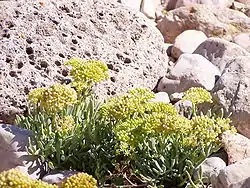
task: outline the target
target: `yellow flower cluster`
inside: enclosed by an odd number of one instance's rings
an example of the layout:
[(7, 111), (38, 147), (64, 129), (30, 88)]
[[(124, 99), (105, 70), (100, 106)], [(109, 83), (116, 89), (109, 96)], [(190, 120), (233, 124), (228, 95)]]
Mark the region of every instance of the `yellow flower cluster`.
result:
[(11, 170), (1, 172), (0, 175), (0, 187), (3, 188), (55, 188), (58, 186), (50, 185), (48, 184), (39, 180), (33, 180), (19, 171), (15, 169), (9, 169)]
[(39, 88), (35, 89), (29, 92), (28, 100), (33, 104), (39, 105), (43, 98), (44, 92), (46, 89), (47, 88)]
[(192, 88), (191, 88), (184, 93), (183, 101), (184, 100), (188, 100), (192, 102), (192, 103), (196, 105), (196, 104), (200, 104), (205, 102), (212, 103), (213, 101), (212, 102), (212, 97), (210, 93), (204, 89), (202, 88), (194, 87)]
[(65, 182), (62, 183), (61, 188), (97, 188), (97, 183), (96, 179), (86, 173), (80, 173), (76, 174), (66, 179)]
[(75, 90), (66, 85), (62, 84), (57, 84), (53, 85), (48, 88), (38, 88), (30, 92), (28, 98), (31, 103), (36, 104), (37, 104), (43, 109), (50, 114), (55, 114), (61, 111), (68, 106), (76, 103), (77, 101), (77, 94)]
[(142, 116), (145, 114), (150, 114), (155, 112), (158, 113), (177, 114), (177, 110), (175, 109), (173, 105), (168, 104), (159, 102), (155, 102), (149, 101), (155, 97), (155, 96), (153, 92), (146, 88), (136, 88), (138, 89), (131, 90), (126, 94), (112, 98), (106, 103), (102, 106), (101, 111), (103, 116), (109, 118), (113, 119), (117, 121), (119, 120), (123, 120), (127, 118), (131, 118), (133, 116)]
[(153, 113), (151, 114), (145, 115), (141, 117), (130, 119), (128, 119), (124, 122), (117, 125), (114, 129), (115, 134), (120, 143), (118, 151), (122, 152), (126, 155), (128, 155), (148, 136), (156, 136), (162, 134), (167, 135), (171, 134), (174, 135), (185, 134), (190, 131), (192, 127), (191, 125), (191, 121), (184, 117), (176, 114), (177, 115), (162, 113)]
[(75, 124), (75, 122), (73, 118), (71, 116), (67, 115), (68, 116), (62, 116), (64, 117), (60, 118), (57, 120), (58, 124), (57, 130), (61, 133), (64, 134), (70, 131), (74, 128)]
[[(183, 116), (178, 115), (174, 105), (157, 102), (152, 102), (151, 98), (154, 98), (154, 93), (147, 89), (140, 88), (129, 91), (127, 94), (115, 97), (111, 99), (105, 104), (101, 108), (102, 115), (107, 118), (113, 119), (116, 123), (113, 129), (116, 137), (119, 141), (119, 147), (117, 144), (117, 151), (122, 152), (126, 155), (128, 155), (148, 136), (167, 135), (174, 135), (177, 137), (183, 137), (180, 139), (184, 139), (182, 143), (186, 146), (197, 146), (197, 144), (203, 144), (208, 145), (217, 142), (221, 133), (227, 130), (231, 130), (235, 129), (230, 126), (230, 120), (223, 118), (210, 118), (206, 116), (195, 116), (191, 120)], [(203, 102), (212, 102), (210, 93), (201, 88), (192, 88), (185, 93), (186, 99), (191, 100), (195, 105)]]
[(231, 121), (229, 118), (213, 118), (206, 116), (195, 116), (191, 121), (192, 125), (192, 129), (190, 130), (193, 136), (194, 134), (195, 136), (192, 141), (193, 141), (192, 145), (202, 144), (208, 146), (219, 141), (219, 135), (228, 130), (229, 130), (232, 132), (236, 132), (236, 129), (232, 126), (230, 125)]
[(64, 64), (66, 65), (70, 65), (72, 68), (70, 72), (70, 76), (74, 79), (73, 80), (71, 84), (78, 92), (83, 91), (87, 89), (92, 87), (95, 84), (105, 79), (109, 78), (108, 69), (107, 65), (100, 61), (94, 60), (90, 60), (86, 61), (82, 59), (78, 58), (73, 58)]

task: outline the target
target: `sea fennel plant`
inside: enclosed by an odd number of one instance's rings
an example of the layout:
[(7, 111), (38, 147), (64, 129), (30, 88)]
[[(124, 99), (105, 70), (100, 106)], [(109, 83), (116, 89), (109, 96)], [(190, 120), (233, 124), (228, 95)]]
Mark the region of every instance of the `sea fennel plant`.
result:
[[(196, 115), (197, 109), (192, 110), (196, 114), (190, 119), (179, 115), (174, 107), (170, 104), (156, 102), (152, 102), (152, 98), (154, 98), (154, 94), (147, 89), (135, 89), (125, 94), (109, 100), (106, 104), (103, 105), (101, 111), (103, 116), (113, 123), (113, 130), (116, 138), (119, 142), (116, 146), (116, 153), (125, 156), (134, 174), (141, 178), (141, 181), (148, 183), (154, 186), (166, 185), (171, 186), (184, 187), (188, 182), (192, 182), (192, 175), (195, 168), (212, 153), (216, 151), (220, 148), (219, 135), (226, 130), (236, 131), (231, 127), (229, 119), (220, 117), (216, 118), (212, 116)], [(203, 89), (199, 88), (192, 88), (186, 92), (185, 99), (193, 101), (195, 109), (197, 104), (204, 102), (211, 102), (211, 95)]]
[(43, 161), (49, 164), (49, 169), (70, 169), (87, 172), (95, 176), (101, 182), (105, 175), (112, 166), (112, 160), (114, 157), (114, 153), (112, 149), (115, 145), (113, 139), (112, 131), (110, 131), (109, 125), (102, 121), (99, 115), (99, 104), (91, 90), (95, 83), (100, 82), (108, 77), (108, 70), (106, 65), (99, 61), (86, 61), (74, 58), (66, 63), (72, 66), (70, 74), (72, 81), (70, 85), (61, 84), (57, 84), (44, 88), (38, 88), (29, 92), (28, 99), (30, 104), (28, 116), (21, 116), (17, 118), (17, 124), (22, 127), (31, 130), (33, 135), (30, 139), (30, 144), (27, 151), (32, 155), (38, 156)]

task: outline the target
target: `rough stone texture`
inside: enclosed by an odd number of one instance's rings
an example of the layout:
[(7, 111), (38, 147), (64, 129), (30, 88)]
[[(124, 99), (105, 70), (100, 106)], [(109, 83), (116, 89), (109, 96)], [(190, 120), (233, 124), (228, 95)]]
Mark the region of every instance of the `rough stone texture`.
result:
[(231, 40), (233, 36), (239, 33), (244, 32), (250, 31), (250, 18), (245, 15), (244, 13), (226, 8), (219, 8), (215, 6), (209, 5), (201, 5), (197, 4), (192, 6), (182, 7), (168, 12), (165, 17), (157, 22), (157, 26), (161, 32), (164, 37), (165, 41), (172, 43), (179, 34), (186, 30), (198, 30), (203, 32), (209, 37), (222, 37)]
[(42, 181), (46, 182), (50, 184), (55, 184), (60, 185), (61, 181), (62, 182), (69, 177), (78, 173), (77, 171), (56, 171), (45, 175), (42, 179)]
[(250, 158), (248, 158), (231, 165), (227, 166), (227, 167), (220, 171), (219, 175), (216, 177), (215, 175), (212, 179), (212, 187), (215, 188), (249, 188), (250, 184), (250, 167), (249, 169), (250, 163)]
[(185, 53), (187, 54), (182, 54), (179, 58), (174, 67), (166, 77), (166, 78), (161, 79), (158, 84), (157, 91), (162, 91), (167, 92), (170, 96), (172, 93), (179, 92), (183, 92), (187, 90), (192, 87), (200, 87), (204, 88), (208, 90), (212, 90), (214, 86), (216, 78), (216, 76), (220, 76), (220, 72), (217, 67), (212, 64), (212, 63), (202, 56), (197, 54), (189, 54)]
[(45, 171), (45, 169), (38, 159), (30, 156), (28, 154), (26, 151), (25, 147), (28, 146), (28, 137), (32, 134), (28, 131), (14, 126), (3, 125), (5, 124), (0, 124), (0, 160), (1, 158), (0, 165), (0, 172), (14, 168), (16, 168), (20, 170), (24, 173), (30, 176), (31, 178), (36, 179), (44, 175)]
[(250, 79), (250, 56), (241, 56), (243, 57), (232, 58), (227, 64), (221, 76), (216, 83), (212, 93), (220, 105), (222, 107), (223, 107), (226, 114), (233, 113), (230, 117), (232, 120), (232, 124), (237, 128), (240, 133), (249, 138), (250, 138)]
[(194, 52), (194, 54), (199, 54), (206, 58), (207, 59), (212, 63), (218, 67), (221, 72), (223, 71), (226, 65), (232, 58), (240, 56), (250, 56), (250, 53), (238, 45), (231, 42), (229, 42), (223, 39), (211, 37), (211, 38), (208, 39), (201, 44), (199, 46)]
[(193, 53), (200, 44), (204, 42), (207, 38), (205, 34), (203, 32), (194, 30), (187, 30), (177, 36), (174, 42), (171, 52), (171, 56), (174, 58), (178, 59), (181, 54), (186, 53)]
[(71, 57), (78, 57), (88, 59), (97, 59), (101, 60), (107, 64), (110, 70), (111, 79), (103, 84), (98, 85), (97, 95), (101, 96), (118, 94), (134, 87), (146, 87), (153, 88), (159, 77), (167, 72), (168, 62), (168, 58), (163, 48), (163, 39), (159, 31), (148, 23), (147, 18), (141, 13), (135, 12), (128, 7), (114, 0), (48, 0), (43, 2), (36, 0), (32, 1), (26, 0), (18, 1), (2, 1), (0, 4), (0, 37), (0, 120), (7, 122), (12, 122), (15, 114), (20, 114), (25, 108), (26, 104), (26, 96), (29, 91), (34, 88), (51, 85), (53, 82), (64, 80), (68, 73), (67, 69), (61, 64)]
[(203, 180), (204, 183), (211, 183), (211, 180), (212, 176), (216, 175), (217, 176), (222, 169), (226, 168), (226, 164), (221, 158), (217, 157), (210, 157), (206, 159), (195, 169), (194, 176), (195, 181), (199, 176), (199, 169), (201, 168), (203, 173), (202, 174), (204, 179)]
[(224, 148), (228, 155), (228, 164), (232, 164), (236, 162), (240, 161), (246, 158), (250, 157), (250, 140), (244, 136), (240, 134), (234, 134), (230, 132), (224, 132), (222, 136), (222, 143)]
[(242, 33), (238, 35), (233, 38), (233, 42), (237, 44), (248, 51), (249, 53), (250, 51), (250, 33)]

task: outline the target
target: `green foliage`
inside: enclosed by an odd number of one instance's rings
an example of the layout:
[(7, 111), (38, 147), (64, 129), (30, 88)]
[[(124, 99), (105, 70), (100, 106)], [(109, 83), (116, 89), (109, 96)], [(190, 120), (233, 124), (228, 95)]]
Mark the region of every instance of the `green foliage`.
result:
[(1, 172), (0, 175), (0, 187), (5, 188), (56, 188), (57, 186), (48, 184), (39, 180), (33, 180), (19, 171), (15, 169), (9, 169), (11, 170)]
[(73, 80), (71, 84), (72, 87), (76, 88), (76, 89), (79, 93), (84, 92), (90, 88), (95, 84), (105, 79), (109, 78), (108, 69), (107, 65), (100, 61), (92, 60), (84, 61), (83, 59), (77, 58), (73, 58), (64, 64), (66, 65), (70, 65), (72, 68), (70, 72), (70, 76), (71, 76)]
[(68, 178), (62, 183), (61, 188), (97, 188), (97, 182), (92, 176), (85, 173), (79, 173), (77, 174), (76, 174)]

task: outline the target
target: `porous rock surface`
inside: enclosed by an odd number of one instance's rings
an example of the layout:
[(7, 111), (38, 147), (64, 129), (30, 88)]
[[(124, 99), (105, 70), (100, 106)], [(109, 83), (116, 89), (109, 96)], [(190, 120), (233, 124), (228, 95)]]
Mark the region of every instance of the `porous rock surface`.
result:
[(68, 74), (68, 70), (62, 63), (73, 57), (78, 57), (88, 59), (96, 59), (101, 60), (107, 64), (110, 70), (111, 79), (99, 85), (96, 93), (100, 96), (118, 94), (134, 87), (146, 87), (153, 88), (157, 82), (158, 78), (166, 73), (168, 58), (163, 49), (163, 39), (159, 31), (147, 22), (146, 18), (142, 13), (136, 12), (125, 6), (115, 0), (50, 0), (38, 1), (21, 0), (17, 1), (1, 1), (0, 6), (0, 120), (7, 123), (12, 123), (15, 115), (23, 112), (27, 104), (26, 100), (28, 92), (32, 89), (43, 86), (47, 86), (59, 81), (63, 81)]

